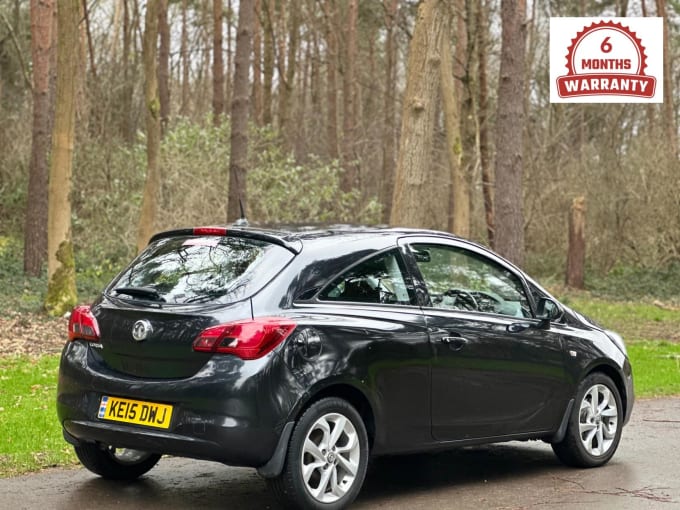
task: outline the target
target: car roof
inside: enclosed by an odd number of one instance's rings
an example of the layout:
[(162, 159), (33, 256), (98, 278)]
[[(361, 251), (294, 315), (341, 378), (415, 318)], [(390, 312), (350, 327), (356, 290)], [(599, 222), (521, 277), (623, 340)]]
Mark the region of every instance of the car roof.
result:
[(283, 225), (243, 226), (227, 225), (195, 227), (169, 230), (157, 233), (150, 239), (150, 243), (162, 238), (190, 235), (209, 235), (241, 237), (271, 242), (282, 246), (296, 253), (300, 252), (303, 244), (312, 243), (317, 240), (322, 241), (327, 241), (331, 238), (350, 238), (385, 237), (396, 238), (407, 235), (424, 235), (460, 239), (447, 232), (423, 229), (381, 226), (368, 226), (344, 224), (323, 225), (295, 224), (285, 224)]

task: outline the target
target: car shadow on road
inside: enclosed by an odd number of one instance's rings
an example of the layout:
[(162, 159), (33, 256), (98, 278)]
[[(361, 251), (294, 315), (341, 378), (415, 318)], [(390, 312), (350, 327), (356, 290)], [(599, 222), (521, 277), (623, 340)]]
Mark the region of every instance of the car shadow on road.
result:
[[(370, 464), (365, 483), (355, 505), (359, 508), (373, 508), (389, 501), (390, 506), (409, 505), (414, 500), (439, 491), (466, 491), (484, 484), (492, 484), (502, 481), (514, 482), (547, 470), (563, 469), (547, 444), (535, 443), (510, 443), (462, 448), (440, 453), (397, 456), (374, 459)], [(263, 480), (252, 469), (227, 467), (213, 462), (196, 462), (184, 459), (163, 459), (155, 469), (138, 480), (130, 482), (112, 481), (99, 478), (88, 479), (71, 486), (63, 508), (88, 508), (125, 510), (138, 508), (166, 510), (192, 508), (213, 509), (229, 507), (244, 510), (276, 509), (280, 508)]]
[(363, 489), (358, 499), (359, 503), (376, 503), (382, 499), (397, 495), (417, 494), (422, 492), (454, 487), (462, 489), (483, 484), (524, 478), (551, 469), (569, 470), (561, 465), (548, 445), (541, 442), (520, 443), (516, 442), (481, 446), (463, 447), (443, 452), (378, 458), (371, 462)]
[[(72, 489), (64, 509), (87, 508), (126, 510), (136, 510), (140, 508), (147, 510), (165, 510), (195, 508), (210, 509), (238, 508), (240, 510), (257, 510), (278, 508), (264, 481), (251, 469), (237, 469), (210, 462), (188, 464), (186, 471), (163, 469), (162, 464), (142, 478), (132, 481), (117, 481), (95, 478), (84, 481)], [(93, 505), (88, 507), (87, 501)]]

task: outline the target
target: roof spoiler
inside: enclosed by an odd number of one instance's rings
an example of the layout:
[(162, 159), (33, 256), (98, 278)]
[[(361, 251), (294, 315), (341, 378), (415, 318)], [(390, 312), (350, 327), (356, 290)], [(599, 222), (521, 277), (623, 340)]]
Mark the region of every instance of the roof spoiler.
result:
[(151, 237), (149, 244), (159, 239), (178, 236), (215, 236), (236, 237), (263, 241), (278, 245), (283, 247), (297, 255), (302, 251), (302, 243), (298, 240), (290, 242), (269, 232), (253, 229), (246, 229), (241, 226), (234, 225), (233, 227), (217, 226), (206, 226), (191, 228), (176, 229), (158, 233)]

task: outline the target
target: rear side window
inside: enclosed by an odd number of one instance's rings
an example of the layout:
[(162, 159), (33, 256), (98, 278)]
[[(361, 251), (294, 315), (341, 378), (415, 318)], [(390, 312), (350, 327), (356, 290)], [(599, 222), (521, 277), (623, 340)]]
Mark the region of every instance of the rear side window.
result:
[(108, 293), (124, 299), (148, 300), (171, 304), (212, 303), (230, 303), (250, 296), (259, 290), (279, 272), (293, 258), (293, 254), (283, 247), (262, 241), (235, 237), (205, 236), (185, 236), (160, 239), (148, 247), (108, 288)]
[(319, 296), (320, 300), (366, 303), (376, 303), (410, 305), (411, 300), (404, 276), (399, 256), (396, 250), (373, 257), (355, 266), (334, 280)]

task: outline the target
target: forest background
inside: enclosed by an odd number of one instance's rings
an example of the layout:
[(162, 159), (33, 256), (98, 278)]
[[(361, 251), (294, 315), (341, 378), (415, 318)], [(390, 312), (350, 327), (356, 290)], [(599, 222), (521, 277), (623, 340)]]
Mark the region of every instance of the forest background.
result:
[[(395, 224), (447, 230), (489, 245), (548, 283), (562, 283), (566, 266), (570, 209), (578, 197), (584, 197), (586, 281), (577, 285), (621, 299), (635, 295), (675, 302), (680, 274), (680, 179), (677, 151), (678, 2), (661, 0), (502, 1), (498, 0), (251, 0), (1, 0), (0, 13), (0, 270), (14, 310), (47, 310), (59, 316), (77, 301), (89, 300), (135, 254), (152, 232), (173, 227), (233, 221), (239, 197), (251, 223), (336, 223)], [(549, 104), (548, 36), (550, 16), (664, 16), (664, 104)], [(53, 232), (52, 259), (67, 238), (75, 259), (69, 267), (79, 288), (49, 304), (46, 280), (53, 281), (56, 268), (48, 268), (48, 186), (61, 189), (61, 202), (53, 202), (67, 222)], [(62, 101), (59, 91), (72, 90), (73, 139), (62, 146), (64, 131), (56, 138)], [(50, 179), (60, 149), (71, 150), (72, 167)], [(60, 57), (70, 68), (60, 89), (57, 77), (58, 42), (65, 45)], [(71, 39), (56, 21), (74, 11)]]

